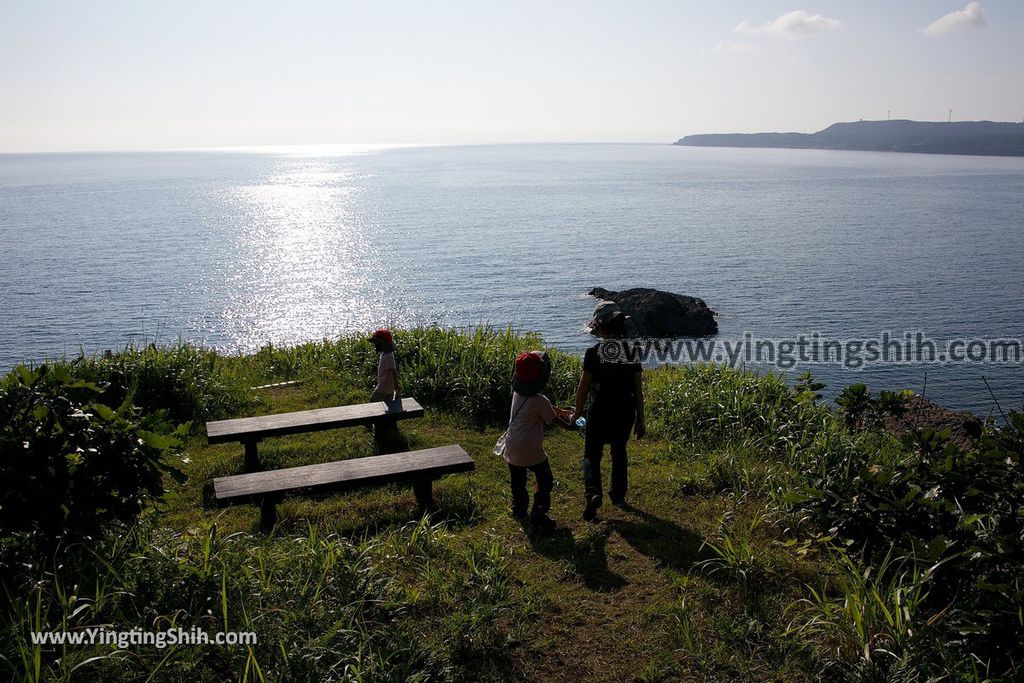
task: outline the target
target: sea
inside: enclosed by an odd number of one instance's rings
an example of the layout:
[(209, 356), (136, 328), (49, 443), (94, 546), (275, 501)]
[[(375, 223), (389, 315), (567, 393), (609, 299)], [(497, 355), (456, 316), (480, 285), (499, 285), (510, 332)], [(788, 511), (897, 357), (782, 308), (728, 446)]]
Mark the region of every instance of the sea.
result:
[(590, 288), (652, 287), (703, 298), (718, 315), (716, 344), (835, 339), (845, 345), (918, 334), (940, 345), (954, 339), (976, 351), (966, 362), (849, 361), (785, 364), (740, 354), (738, 363), (761, 372), (813, 373), (831, 397), (843, 386), (862, 382), (873, 390), (909, 388), (949, 407), (988, 416), (1024, 406), (1024, 374), (1020, 358), (996, 361), (976, 344), (1024, 337), (1024, 159), (816, 150), (696, 148), (657, 144), (540, 144), (456, 146), (333, 145), (124, 153), (0, 154), (0, 368), (138, 344), (188, 341), (235, 353), (365, 331), (384, 325), (507, 326), (540, 333), (547, 344), (578, 354), (593, 342), (585, 327), (594, 306)]

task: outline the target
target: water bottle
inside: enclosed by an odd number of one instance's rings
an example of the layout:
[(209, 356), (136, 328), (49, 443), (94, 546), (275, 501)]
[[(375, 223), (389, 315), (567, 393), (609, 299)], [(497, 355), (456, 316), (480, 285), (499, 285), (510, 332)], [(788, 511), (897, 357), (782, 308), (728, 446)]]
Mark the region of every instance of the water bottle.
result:
[(501, 457), (503, 456), (506, 446), (506, 440), (507, 432), (501, 435), (496, 442), (493, 451), (494, 455)]
[(581, 416), (576, 420), (575, 424), (580, 432), (581, 436), (585, 436), (586, 426), (586, 418)]

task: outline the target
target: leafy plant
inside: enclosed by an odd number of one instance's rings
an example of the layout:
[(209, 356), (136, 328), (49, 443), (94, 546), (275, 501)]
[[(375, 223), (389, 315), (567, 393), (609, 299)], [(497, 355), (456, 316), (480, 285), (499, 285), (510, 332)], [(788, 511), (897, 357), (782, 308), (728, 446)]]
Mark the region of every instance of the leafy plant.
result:
[[(876, 566), (890, 550), (930, 563), (944, 562), (943, 572), (932, 578), (936, 595), (957, 596), (944, 620), (948, 629), (945, 642), (965, 660), (985, 661), (996, 673), (1024, 656), (1024, 479), (1020, 464), (1024, 450), (1024, 414), (1011, 412), (1006, 427), (985, 432), (977, 448), (966, 452), (949, 440), (949, 432), (931, 430), (899, 437), (869, 432), (847, 438), (845, 447), (832, 451), (831, 466), (809, 471), (793, 509), (794, 517), (808, 520), (841, 543), (858, 548), (864, 567)], [(947, 608), (948, 604), (927, 602), (927, 610), (934, 615)]]
[(763, 521), (763, 515), (755, 514), (748, 523), (730, 530), (725, 529), (721, 531), (717, 543), (706, 539), (702, 545), (713, 553), (713, 557), (696, 563), (695, 567), (711, 574), (721, 573), (730, 576), (738, 582), (745, 598), (749, 598), (760, 575), (762, 568), (759, 555), (755, 549), (753, 538), (754, 532)]
[(900, 415), (905, 411), (907, 403), (914, 395), (910, 390), (895, 391), (887, 390), (881, 391), (878, 398), (873, 398), (867, 386), (863, 384), (855, 384), (847, 387), (842, 390), (836, 400), (848, 425), (852, 427), (878, 427), (887, 415)]
[(127, 400), (114, 409), (103, 402), (105, 388), (90, 380), (73, 378), (67, 367), (44, 365), (33, 371), (19, 366), (0, 390), (0, 528), (5, 533), (0, 545), (0, 559), (26, 561), (53, 550), (62, 540), (74, 541), (96, 533), (115, 522), (133, 522), (147, 500), (163, 493), (163, 474), (182, 475), (173, 465), (173, 460), (180, 457), (188, 423), (175, 427), (161, 410), (147, 415)]

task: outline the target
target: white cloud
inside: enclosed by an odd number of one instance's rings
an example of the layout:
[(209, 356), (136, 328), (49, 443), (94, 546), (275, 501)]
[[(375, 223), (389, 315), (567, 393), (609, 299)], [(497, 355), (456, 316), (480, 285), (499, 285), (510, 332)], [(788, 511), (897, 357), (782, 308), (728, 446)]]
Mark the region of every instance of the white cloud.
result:
[(818, 14), (811, 14), (804, 10), (795, 10), (784, 14), (769, 22), (759, 25), (753, 25), (744, 19), (733, 30), (736, 34), (747, 35), (765, 35), (778, 36), (792, 39), (812, 35), (823, 31), (836, 29), (842, 26), (840, 21)]
[(957, 30), (969, 27), (980, 27), (985, 25), (984, 15), (980, 2), (969, 2), (965, 8), (951, 12), (941, 17), (930, 24), (922, 31), (926, 34), (932, 36), (939, 36)]
[(749, 52), (754, 50), (754, 45), (748, 42), (732, 42), (726, 41), (724, 42), (719, 42), (713, 47), (712, 52), (716, 53), (731, 52)]

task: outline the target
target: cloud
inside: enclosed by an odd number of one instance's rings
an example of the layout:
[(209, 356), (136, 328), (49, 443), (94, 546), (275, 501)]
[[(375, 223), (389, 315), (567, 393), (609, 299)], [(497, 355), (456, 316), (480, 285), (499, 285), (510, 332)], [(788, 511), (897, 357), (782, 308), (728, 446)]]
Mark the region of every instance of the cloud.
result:
[(731, 52), (749, 52), (754, 50), (754, 45), (748, 42), (741, 42), (719, 42), (713, 47), (712, 52), (716, 53)]
[(842, 26), (840, 21), (818, 14), (811, 14), (804, 10), (795, 10), (784, 14), (769, 22), (759, 25), (753, 25), (744, 19), (733, 29), (734, 33), (744, 35), (766, 35), (783, 37), (791, 39), (812, 35), (824, 31), (836, 29)]
[(924, 33), (930, 36), (938, 36), (969, 27), (980, 27), (985, 25), (985, 19), (980, 2), (969, 2), (964, 9), (956, 10), (945, 15), (936, 20), (923, 29)]

